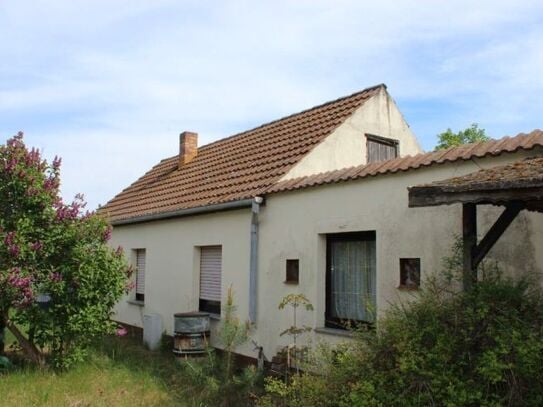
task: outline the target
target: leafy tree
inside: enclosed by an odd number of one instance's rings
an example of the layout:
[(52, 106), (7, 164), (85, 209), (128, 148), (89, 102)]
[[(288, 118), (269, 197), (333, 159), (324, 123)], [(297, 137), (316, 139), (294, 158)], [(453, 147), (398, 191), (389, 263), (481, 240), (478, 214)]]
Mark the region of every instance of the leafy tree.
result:
[(434, 150), (448, 149), (446, 148), (458, 146), (463, 144), (480, 142), (489, 140), (491, 138), (487, 136), (485, 130), (479, 127), (477, 123), (474, 123), (468, 128), (455, 133), (449, 128), (444, 132), (438, 135), (438, 143)]
[(128, 287), (128, 278), (131, 271), (126, 262), (121, 248), (114, 250), (107, 245), (112, 230), (105, 220), (94, 213), (89, 212), (83, 213), (85, 203), (82, 195), (77, 195), (73, 202), (65, 204), (59, 194), (61, 160), (55, 157), (51, 164), (42, 158), (39, 151), (25, 146), (21, 132), (0, 146), (0, 320), (13, 334), (28, 357), (38, 364), (43, 364), (48, 353), (55, 366), (66, 367), (84, 356), (86, 346), (95, 336), (114, 331), (115, 325), (110, 319), (113, 307)]

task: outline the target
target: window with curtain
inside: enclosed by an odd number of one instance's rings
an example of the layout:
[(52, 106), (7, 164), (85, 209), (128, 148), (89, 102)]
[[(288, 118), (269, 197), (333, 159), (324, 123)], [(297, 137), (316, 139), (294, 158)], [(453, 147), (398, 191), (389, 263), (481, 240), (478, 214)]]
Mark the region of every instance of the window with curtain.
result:
[(344, 328), (349, 324), (362, 322), (367, 323), (374, 323), (376, 310), (376, 244), (375, 231), (366, 232), (335, 234), (327, 236), (326, 314), (326, 326), (336, 328)]

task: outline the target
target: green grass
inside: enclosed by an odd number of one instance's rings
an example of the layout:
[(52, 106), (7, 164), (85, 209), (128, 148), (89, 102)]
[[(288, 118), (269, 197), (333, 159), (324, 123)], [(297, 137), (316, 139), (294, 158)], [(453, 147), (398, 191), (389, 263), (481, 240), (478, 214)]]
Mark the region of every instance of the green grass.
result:
[(0, 406), (164, 406), (183, 406), (200, 405), (195, 399), (188, 397), (183, 385), (183, 373), (173, 355), (168, 352), (151, 352), (144, 349), (139, 340), (131, 338), (107, 338), (94, 347), (88, 361), (64, 373), (57, 373), (50, 370), (40, 370), (28, 367), (19, 369), (0, 376)]

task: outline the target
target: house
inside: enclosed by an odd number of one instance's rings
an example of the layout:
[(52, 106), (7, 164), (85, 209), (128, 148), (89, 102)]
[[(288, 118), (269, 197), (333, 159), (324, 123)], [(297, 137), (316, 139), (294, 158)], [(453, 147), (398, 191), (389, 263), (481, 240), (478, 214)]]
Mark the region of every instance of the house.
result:
[[(441, 208), (408, 208), (408, 188), (543, 154), (543, 132), (535, 131), (529, 134), (429, 153), (422, 152), (416, 139), (384, 85), (378, 85), (233, 136), (199, 147), (196, 133), (185, 132), (180, 135), (179, 154), (163, 160), (106, 204), (102, 210), (113, 224), (112, 245), (122, 245), (137, 270), (135, 278), (136, 289), (116, 306), (116, 320), (141, 328), (144, 314), (155, 313), (161, 315), (167, 333), (172, 334), (174, 313), (198, 310), (210, 312), (216, 329), (228, 286), (234, 290), (239, 316), (250, 319), (254, 326), (252, 336), (269, 358), (289, 341), (278, 334), (291, 325), (291, 314), (276, 308), (282, 297), (290, 293), (304, 293), (316, 308), (299, 316), (300, 323), (314, 327), (310, 340), (342, 341), (350, 333), (343, 328), (346, 320), (371, 322), (393, 301), (409, 299), (430, 273), (438, 271), (461, 229), (459, 204)], [(536, 250), (543, 240), (543, 219), (536, 214), (522, 213), (489, 254), (500, 261), (507, 270), (522, 271), (543, 270), (543, 252)], [(480, 231), (492, 223), (499, 212), (498, 208), (488, 208), (480, 213)], [(253, 346), (246, 345), (239, 352), (255, 358)]]

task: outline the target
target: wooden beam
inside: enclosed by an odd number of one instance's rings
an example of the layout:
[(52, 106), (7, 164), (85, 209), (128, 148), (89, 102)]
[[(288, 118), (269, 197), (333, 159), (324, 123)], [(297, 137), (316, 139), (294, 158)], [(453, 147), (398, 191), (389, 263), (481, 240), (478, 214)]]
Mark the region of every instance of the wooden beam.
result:
[(501, 205), (506, 203), (519, 201), (532, 202), (539, 202), (543, 201), (543, 188), (509, 188), (501, 190), (488, 190), (450, 191), (446, 190), (442, 187), (412, 187), (408, 189), (408, 205), (410, 208), (446, 205), (457, 203), (497, 204)]
[(523, 208), (523, 205), (517, 202), (512, 203), (507, 205), (506, 208), (488, 231), (484, 237), (474, 250), (472, 262), (472, 266), (476, 269), (481, 262), (490, 250)]
[(463, 239), (463, 287), (465, 291), (471, 289), (477, 280), (477, 269), (473, 263), (473, 254), (477, 244), (477, 214), (476, 205), (473, 203), (466, 203), (462, 205)]

